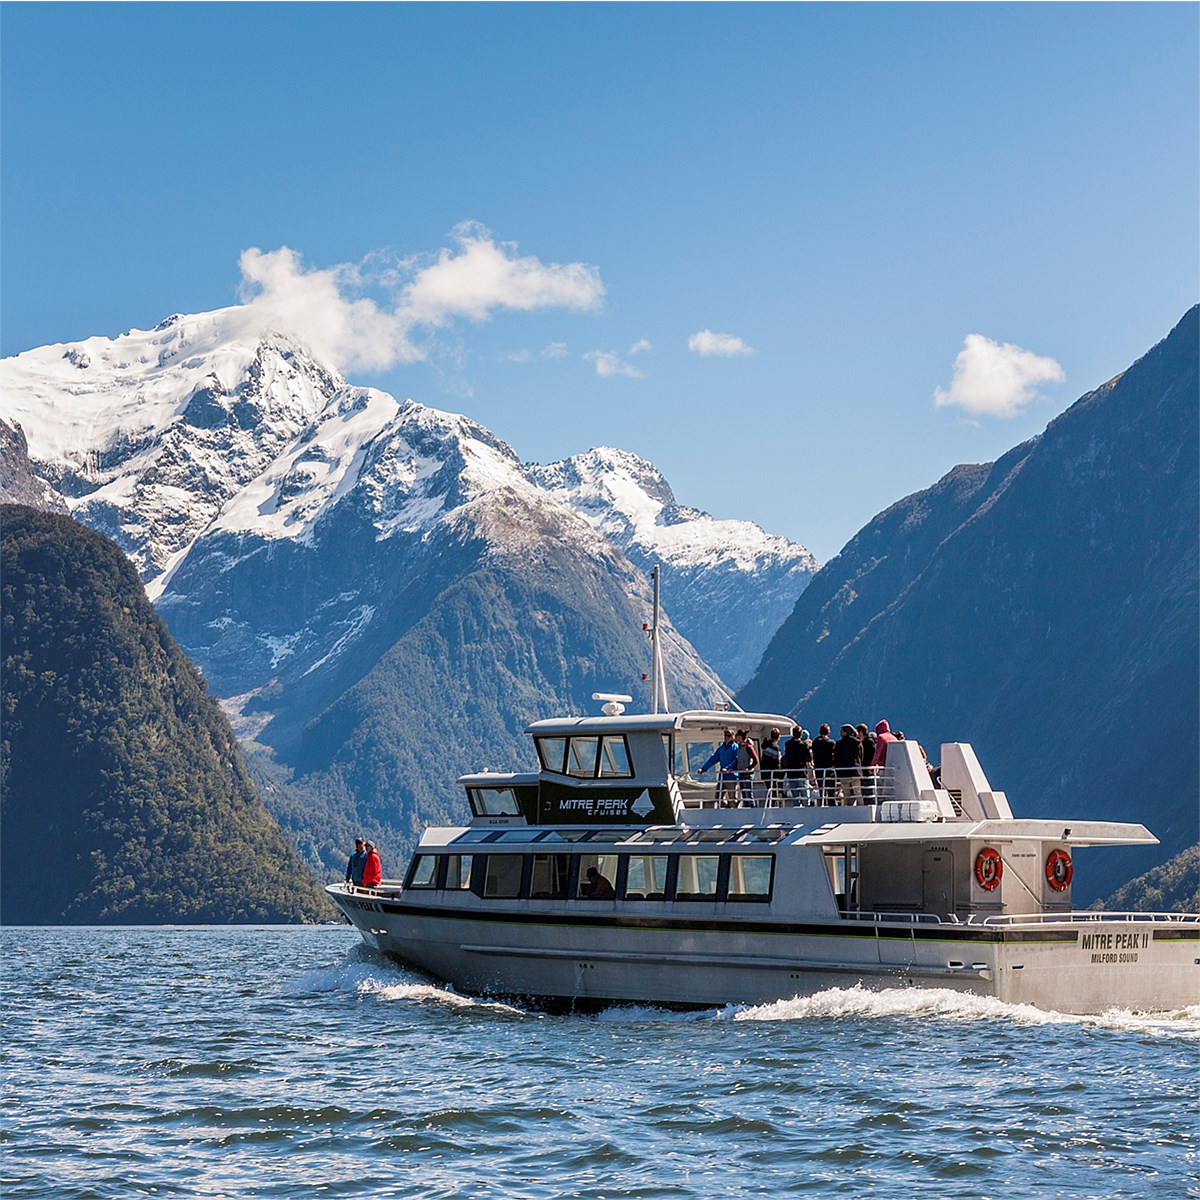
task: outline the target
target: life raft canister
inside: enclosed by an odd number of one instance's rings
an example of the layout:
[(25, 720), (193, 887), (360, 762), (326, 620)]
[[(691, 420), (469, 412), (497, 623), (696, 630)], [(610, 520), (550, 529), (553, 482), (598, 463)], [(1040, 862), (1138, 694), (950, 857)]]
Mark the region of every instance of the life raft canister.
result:
[(999, 852), (991, 847), (986, 847), (980, 851), (975, 860), (974, 871), (977, 882), (984, 891), (993, 891), (999, 886), (1003, 873), (1003, 863)]
[(1052, 850), (1046, 861), (1045, 873), (1047, 881), (1052, 889), (1059, 892), (1065, 891), (1070, 885), (1073, 877), (1073, 865), (1069, 852), (1057, 848)]

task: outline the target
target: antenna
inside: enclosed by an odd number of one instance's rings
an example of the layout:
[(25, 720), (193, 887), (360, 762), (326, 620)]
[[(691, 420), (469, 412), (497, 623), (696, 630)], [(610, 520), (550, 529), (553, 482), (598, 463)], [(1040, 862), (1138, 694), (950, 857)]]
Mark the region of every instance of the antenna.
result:
[(596, 692), (592, 694), (592, 699), (598, 701), (605, 701), (601, 711), (606, 716), (620, 716), (624, 711), (626, 702), (632, 702), (632, 697), (628, 695)]
[(656, 564), (652, 570), (653, 590), (653, 613), (650, 634), (652, 650), (652, 678), (651, 682), (652, 700), (652, 713), (657, 714), (661, 711), (669, 711), (660, 642), (660, 564)]

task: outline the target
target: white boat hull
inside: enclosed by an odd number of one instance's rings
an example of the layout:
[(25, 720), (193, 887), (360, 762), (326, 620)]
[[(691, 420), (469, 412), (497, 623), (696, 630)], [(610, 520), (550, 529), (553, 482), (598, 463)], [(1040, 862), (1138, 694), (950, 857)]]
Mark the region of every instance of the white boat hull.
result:
[(356, 896), (331, 887), (330, 894), (369, 943), (382, 952), (464, 991), (585, 1006), (622, 1002), (708, 1007), (729, 1004), (762, 1004), (837, 987), (892, 988), (906, 986), (949, 988), (1067, 1013), (1099, 1013), (1111, 1008), (1170, 1012), (1200, 1003), (1200, 924), (1062, 917), (1052, 923), (1011, 927), (873, 922), (846, 920), (804, 923), (727, 921), (716, 915), (626, 917), (613, 905), (595, 906), (584, 918), (556, 906), (466, 911)]

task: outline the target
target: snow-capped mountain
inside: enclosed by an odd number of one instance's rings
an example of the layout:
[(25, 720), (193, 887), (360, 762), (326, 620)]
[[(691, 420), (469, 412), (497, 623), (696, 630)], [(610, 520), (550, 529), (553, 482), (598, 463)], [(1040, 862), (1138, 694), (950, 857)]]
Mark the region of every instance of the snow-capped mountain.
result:
[[(629, 690), (643, 700), (648, 656), (642, 629), (650, 603), (649, 581), (612, 540), (531, 477), (511, 448), (473, 421), (349, 384), (284, 333), (247, 338), (239, 309), (166, 320), (154, 330), (37, 349), (0, 363), (0, 414), (28, 437), (28, 471), (51, 484), (76, 517), (108, 534), (133, 558), (162, 616), (247, 733), (271, 745), (319, 802), (316, 816), (293, 803), (283, 815), (321, 850), (332, 811), (351, 813), (393, 839), (410, 837), (423, 821), (449, 818), (460, 803), (452, 780), (467, 769), (522, 765), (527, 750), (519, 735), (527, 720), (564, 711), (590, 711), (592, 690)], [(668, 636), (672, 698), (683, 704), (711, 703), (722, 695), (705, 664), (683, 635)]]
[(820, 565), (804, 547), (746, 520), (719, 519), (699, 510), (678, 504), (670, 485), (657, 468), (637, 454), (603, 446), (549, 465), (526, 467), (530, 478), (568, 504), (623, 550), (630, 560), (647, 570), (655, 562), (662, 563), (665, 592), (678, 627), (728, 682), (741, 683), (753, 672), (768, 641), (789, 614)]

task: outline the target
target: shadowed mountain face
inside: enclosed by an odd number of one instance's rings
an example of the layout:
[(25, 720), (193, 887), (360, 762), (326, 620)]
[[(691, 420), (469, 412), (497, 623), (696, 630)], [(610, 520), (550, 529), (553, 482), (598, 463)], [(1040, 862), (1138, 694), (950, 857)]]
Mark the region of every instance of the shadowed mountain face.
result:
[(1193, 308), (1166, 339), (1121, 375), (1080, 399), (1041, 435), (988, 466), (958, 468), (925, 492), (908, 497), (872, 521), (817, 575), (771, 643), (756, 675), (738, 697), (745, 708), (794, 711), (808, 724), (887, 718), (935, 756), (941, 741), (971, 740), (994, 786), (1005, 790), (1019, 815), (1142, 821), (1162, 839), (1162, 847), (1085, 853), (1075, 887), (1088, 900), (1197, 841), (1200, 640), (1198, 636), (1198, 457), (1197, 338), (1200, 310)]
[(150, 604), (133, 566), (109, 539), (65, 517), (9, 505), (0, 508), (2, 541), (3, 737), (0, 749), (0, 911), (4, 923), (275, 922), (328, 916), (327, 904), (283, 832), (267, 814), (249, 781), (228, 722)]

